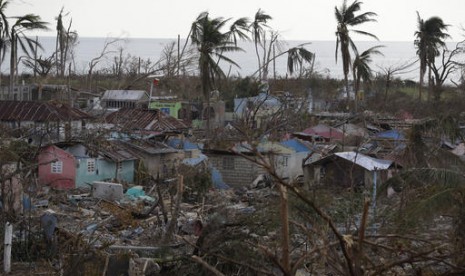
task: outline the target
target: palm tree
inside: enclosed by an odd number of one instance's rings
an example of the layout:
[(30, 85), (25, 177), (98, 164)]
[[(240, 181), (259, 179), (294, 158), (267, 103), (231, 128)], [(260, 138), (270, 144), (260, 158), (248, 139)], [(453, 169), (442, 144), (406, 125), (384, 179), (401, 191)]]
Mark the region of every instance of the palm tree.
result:
[(464, 269), (465, 265), (465, 257), (463, 253), (465, 249), (465, 173), (465, 163), (460, 157), (438, 146), (444, 139), (452, 141), (463, 141), (463, 136), (460, 129), (460, 124), (456, 115), (442, 115), (435, 118), (431, 118), (415, 125), (410, 129), (406, 146), (402, 158), (404, 167), (401, 172), (381, 185), (377, 195), (381, 197), (387, 195), (387, 190), (390, 186), (398, 193), (399, 197), (393, 197), (394, 202), (387, 211), (389, 215), (394, 212), (393, 216), (394, 222), (398, 222), (404, 231), (409, 225), (416, 229), (422, 221), (429, 221), (436, 216), (450, 215), (454, 220), (452, 225), (455, 231), (453, 244), (458, 253), (455, 262)]
[(250, 19), (246, 17), (242, 17), (233, 22), (230, 27), (228, 33), (226, 33), (229, 39), (233, 42), (236, 47), (238, 39), (244, 40), (248, 41), (250, 39), (248, 35), (249, 31), (249, 29)]
[(263, 41), (265, 38), (265, 27), (269, 27), (266, 24), (268, 20), (270, 20), (273, 18), (271, 16), (265, 13), (260, 9), (256, 12), (254, 19), (254, 21), (250, 24), (250, 28), (251, 30), (258, 62), (259, 74), (259, 79), (262, 79), (262, 64), (258, 48), (259, 45), (262, 45)]
[[(231, 24), (229, 28), (229, 31), (225, 33), (226, 36), (229, 41), (235, 45), (233, 46), (237, 46), (238, 40), (243, 40), (247, 41), (250, 39), (248, 35), (249, 29), (248, 30), (249, 24), (249, 19), (245, 17), (243, 17), (238, 19)], [(219, 58), (218, 57), (217, 64), (218, 65), (221, 59)]]
[(9, 46), (9, 25), (5, 11), (9, 5), (9, 1), (7, 0), (0, 0), (0, 88), (1, 86), (1, 66), (5, 56), (7, 50)]
[(287, 51), (288, 55), (287, 64), (287, 68), (288, 70), (291, 75), (293, 74), (295, 70), (299, 70), (299, 77), (303, 75), (302, 74), (303, 66), (304, 62), (310, 63), (314, 60), (315, 54), (309, 51), (302, 46), (298, 46), (298, 47), (291, 48)]
[(12, 93), (16, 75), (18, 58), (18, 44), (21, 49), (26, 55), (31, 56), (31, 52), (33, 52), (36, 46), (40, 46), (37, 41), (33, 39), (26, 36), (26, 31), (42, 29), (43, 30), (47, 30), (47, 23), (41, 20), (40, 16), (32, 14), (28, 14), (19, 17), (15, 17), (16, 21), (11, 27), (10, 32), (10, 47), (11, 45), (10, 54), (10, 93)]
[(191, 29), (191, 43), (196, 45), (199, 55), (199, 70), (203, 95), (207, 101), (207, 129), (206, 133), (207, 139), (209, 138), (210, 124), (210, 93), (215, 87), (215, 78), (218, 77), (224, 76), (224, 73), (216, 61), (218, 59), (232, 64), (238, 66), (235, 62), (228, 58), (223, 53), (240, 50), (229, 38), (228, 33), (223, 33), (221, 29), (224, 27), (227, 21), (221, 18), (210, 18), (208, 12), (202, 12), (192, 24)]
[[(63, 52), (65, 36), (66, 31), (63, 24), (63, 14), (64, 8), (62, 8), (59, 13), (58, 17), (56, 18), (57, 22), (56, 27), (57, 34), (56, 39), (55, 51), (56, 57), (55, 62), (57, 72), (56, 75), (58, 76), (62, 70), (63, 66)], [(57, 54), (60, 52), (60, 55)]]
[(357, 54), (357, 49), (349, 34), (351, 32), (372, 37), (378, 40), (378, 38), (374, 35), (365, 31), (350, 29), (351, 28), (367, 22), (377, 21), (371, 17), (378, 15), (373, 12), (367, 12), (357, 15), (354, 13), (360, 11), (362, 2), (356, 0), (351, 4), (347, 6), (347, 0), (344, 0), (341, 7), (335, 7), (335, 15), (337, 22), (337, 28), (336, 35), (337, 39), (336, 44), (336, 63), (337, 61), (337, 54), (339, 49), (340, 49), (343, 66), (344, 79), (347, 96), (349, 100), (349, 91), (348, 76), (351, 62), (350, 47)]
[(434, 63), (435, 59), (440, 53), (439, 48), (445, 46), (444, 40), (450, 36), (444, 31), (447, 30), (448, 25), (445, 24), (441, 18), (434, 16), (425, 21), (421, 18), (418, 12), (417, 13), (418, 30), (415, 33), (416, 40), (415, 38), (414, 44), (417, 50), (417, 54), (419, 58), (420, 64), (420, 74), (419, 95), (420, 101), (422, 96), (422, 88), (424, 81), (424, 76), (426, 72), (427, 67), (431, 68), (430, 67), (432, 63)]
[(384, 47), (379, 45), (380, 46), (375, 46), (370, 48), (366, 50), (360, 54), (357, 53), (352, 65), (353, 78), (354, 82), (355, 104), (355, 110), (357, 113), (358, 103), (358, 92), (360, 88), (360, 83), (362, 79), (365, 83), (371, 81), (372, 73), (372, 69), (370, 68), (370, 64), (372, 61), (372, 56), (377, 54), (382, 55), (378, 48)]

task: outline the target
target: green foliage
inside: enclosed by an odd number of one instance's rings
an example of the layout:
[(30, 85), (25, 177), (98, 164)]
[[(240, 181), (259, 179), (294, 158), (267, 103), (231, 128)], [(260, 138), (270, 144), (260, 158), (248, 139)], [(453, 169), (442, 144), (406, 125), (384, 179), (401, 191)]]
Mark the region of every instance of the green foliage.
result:
[(212, 187), (213, 183), (211, 177), (211, 173), (209, 169), (203, 168), (194, 168), (184, 165), (179, 166), (179, 171), (183, 173), (184, 179), (184, 190), (183, 197), (185, 201), (193, 202), (201, 202), (203, 198)]
[(234, 99), (239, 98), (252, 97), (258, 95), (259, 90), (259, 86), (258, 82), (254, 79), (249, 77), (243, 78), (231, 78), (227, 79), (222, 82), (222, 98), (225, 102), (226, 111), (233, 112), (234, 106)]

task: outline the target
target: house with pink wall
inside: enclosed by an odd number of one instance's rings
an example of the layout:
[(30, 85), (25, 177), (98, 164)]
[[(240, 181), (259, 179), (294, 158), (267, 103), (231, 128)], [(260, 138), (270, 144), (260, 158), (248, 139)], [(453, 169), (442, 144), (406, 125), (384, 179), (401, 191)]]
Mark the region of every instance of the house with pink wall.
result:
[(60, 189), (70, 189), (75, 188), (76, 170), (76, 165), (74, 156), (68, 152), (54, 145), (50, 145), (42, 149), (38, 157), (38, 176), (39, 184), (49, 186)]
[(78, 142), (65, 142), (47, 146), (42, 148), (38, 158), (39, 165), (38, 174), (39, 184), (53, 187), (59, 189), (72, 189), (80, 187), (87, 188), (95, 181), (115, 181), (119, 183), (134, 183), (136, 163), (139, 158), (126, 149), (125, 144), (118, 141), (103, 141), (100, 145), (85, 144)]

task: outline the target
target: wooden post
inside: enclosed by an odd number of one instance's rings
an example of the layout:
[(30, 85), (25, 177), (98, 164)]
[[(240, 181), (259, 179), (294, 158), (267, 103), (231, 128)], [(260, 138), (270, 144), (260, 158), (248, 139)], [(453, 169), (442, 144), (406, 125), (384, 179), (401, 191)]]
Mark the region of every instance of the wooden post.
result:
[(13, 227), (11, 223), (10, 222), (6, 222), (5, 228), (4, 247), (4, 272), (8, 274), (11, 270), (11, 255), (12, 241)]

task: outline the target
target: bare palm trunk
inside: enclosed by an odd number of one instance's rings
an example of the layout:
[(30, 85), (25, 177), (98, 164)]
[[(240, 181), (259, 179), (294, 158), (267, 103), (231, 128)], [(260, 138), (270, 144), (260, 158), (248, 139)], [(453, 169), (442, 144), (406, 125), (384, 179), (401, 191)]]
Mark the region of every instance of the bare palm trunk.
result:
[(344, 73), (344, 83), (346, 91), (347, 103), (347, 107), (345, 108), (349, 109), (350, 98), (349, 85), (348, 74), (346, 73)]
[(10, 64), (10, 77), (9, 90), (9, 94), (8, 99), (11, 100), (13, 99), (13, 94), (15, 78), (16, 66), (16, 44), (14, 35), (12, 35), (11, 42)]
[(262, 77), (262, 68), (260, 56), (258, 49), (258, 41), (259, 40), (255, 39), (255, 50), (257, 57), (258, 64), (259, 70), (259, 78), (261, 81)]
[(420, 69), (420, 73), (419, 90), (419, 101), (423, 100), (422, 99), (422, 90), (424, 82), (424, 71), (421, 67)]

